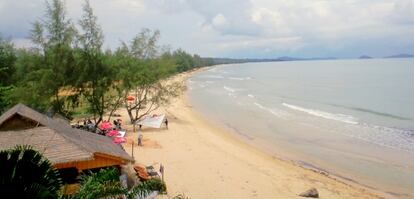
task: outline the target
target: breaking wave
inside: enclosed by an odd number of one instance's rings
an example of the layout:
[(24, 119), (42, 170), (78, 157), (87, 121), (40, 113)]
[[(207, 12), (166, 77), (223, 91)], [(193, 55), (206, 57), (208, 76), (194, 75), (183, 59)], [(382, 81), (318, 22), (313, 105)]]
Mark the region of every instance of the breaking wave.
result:
[(249, 80), (252, 78), (250, 77), (229, 77), (228, 79), (232, 80), (236, 80), (240, 81), (245, 80)]
[(259, 108), (263, 110), (267, 111), (273, 115), (278, 117), (286, 119), (285, 118), (290, 115), (286, 112), (281, 110), (275, 109), (271, 109), (264, 106), (259, 103), (255, 102), (253, 104), (257, 106)]
[(237, 89), (225, 86), (222, 87), (227, 91), (231, 92), (232, 93), (236, 92)]
[(217, 79), (222, 79), (225, 77), (218, 75), (206, 75), (202, 77), (208, 78)]
[(322, 111), (319, 110), (309, 109), (293, 105), (285, 103), (282, 103), (282, 105), (291, 109), (307, 113), (314, 116), (321, 117), (327, 119), (338, 121), (350, 124), (357, 124), (359, 123), (357, 119), (349, 115), (340, 114), (336, 114)]

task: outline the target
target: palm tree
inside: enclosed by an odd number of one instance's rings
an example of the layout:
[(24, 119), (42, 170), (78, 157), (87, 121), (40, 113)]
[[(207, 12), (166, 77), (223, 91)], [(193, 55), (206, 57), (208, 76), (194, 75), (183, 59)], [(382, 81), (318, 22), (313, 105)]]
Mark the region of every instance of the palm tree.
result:
[(129, 199), (139, 198), (143, 198), (148, 195), (152, 191), (158, 191), (164, 193), (166, 190), (165, 184), (159, 179), (153, 179), (143, 182), (136, 186), (131, 189), (126, 188), (122, 186), (119, 180), (119, 176), (117, 170), (113, 168), (109, 168), (105, 169), (102, 169), (96, 173), (92, 173), (88, 174), (82, 176), (79, 190), (73, 195), (69, 198), (76, 199), (84, 199), (107, 198), (120, 198), (122, 195)]
[(7, 150), (0, 151), (0, 192), (3, 196), (7, 196), (13, 198), (56, 198), (59, 196), (59, 192), (62, 182), (57, 171), (52, 166), (50, 162), (40, 153), (27, 146), (16, 146), (15, 148)]
[(159, 179), (152, 179), (142, 183), (130, 189), (123, 187), (119, 180), (119, 175), (116, 169), (112, 168), (102, 169), (96, 173), (90, 173), (81, 177), (80, 189), (74, 195), (68, 196), (63, 196), (60, 190), (62, 185), (62, 180), (60, 179), (58, 171), (54, 169), (51, 163), (40, 153), (34, 150), (29, 146), (17, 146), (12, 149), (0, 151), (0, 193), (11, 198), (27, 199), (25, 198), (46, 199), (64, 198), (81, 199), (110, 198), (118, 198), (124, 196), (129, 199), (143, 198), (148, 195), (151, 191), (158, 191), (161, 193), (166, 193), (166, 185)]

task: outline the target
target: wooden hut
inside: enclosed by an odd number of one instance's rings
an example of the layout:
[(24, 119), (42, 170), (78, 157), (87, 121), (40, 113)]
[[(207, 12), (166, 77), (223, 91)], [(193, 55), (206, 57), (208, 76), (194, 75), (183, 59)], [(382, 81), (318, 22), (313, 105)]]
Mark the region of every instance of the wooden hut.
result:
[(34, 110), (22, 104), (18, 104), (0, 116), (0, 150), (12, 148), (16, 145), (30, 145), (35, 149), (39, 151), (52, 162), (55, 168), (59, 170), (72, 169), (76, 168), (77, 172), (94, 169), (113, 166), (119, 166), (135, 161), (120, 145), (114, 144), (110, 138), (82, 130), (71, 127), (69, 124), (59, 120), (53, 119)]

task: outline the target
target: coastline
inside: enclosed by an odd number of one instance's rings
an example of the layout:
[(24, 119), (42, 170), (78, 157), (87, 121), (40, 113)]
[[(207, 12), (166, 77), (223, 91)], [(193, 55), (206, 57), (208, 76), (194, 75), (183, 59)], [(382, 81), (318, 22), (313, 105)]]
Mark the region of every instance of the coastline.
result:
[[(312, 187), (317, 188), (321, 198), (368, 198), (393, 197), (378, 191), (372, 190), (349, 179), (332, 176), (315, 168), (305, 168), (306, 164), (298, 164), (292, 161), (273, 156), (251, 145), (228, 130), (215, 125), (204, 117), (200, 113), (193, 109), (188, 99), (186, 92), (173, 101), (169, 106), (160, 108), (159, 112), (165, 112), (170, 122), (169, 130), (163, 129), (143, 129), (144, 141), (144, 147), (134, 147), (134, 155), (137, 163), (158, 166), (163, 163), (166, 172), (165, 179), (170, 197), (183, 193), (186, 197), (195, 198), (272, 198), (278, 197), (283, 198), (299, 198), (298, 194)], [(124, 146), (125, 150), (131, 154), (131, 144), (137, 137), (137, 133), (128, 133), (127, 137), (128, 141)], [(187, 78), (199, 70), (188, 73), (180, 74), (175, 77), (185, 82)], [(120, 114), (126, 117), (125, 113)]]

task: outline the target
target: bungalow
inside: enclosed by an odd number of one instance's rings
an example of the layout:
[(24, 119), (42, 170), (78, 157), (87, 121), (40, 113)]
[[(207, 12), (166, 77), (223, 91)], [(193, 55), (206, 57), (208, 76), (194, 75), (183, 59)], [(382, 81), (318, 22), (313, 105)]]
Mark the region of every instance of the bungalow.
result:
[(119, 168), (120, 166), (134, 161), (134, 159), (123, 149), (121, 145), (114, 144), (110, 138), (71, 127), (69, 124), (59, 120), (51, 118), (36, 111), (22, 104), (18, 104), (0, 116), (0, 150), (12, 148), (16, 145), (30, 145), (35, 149), (39, 151), (60, 171), (63, 176), (76, 176), (82, 171), (115, 166)]

